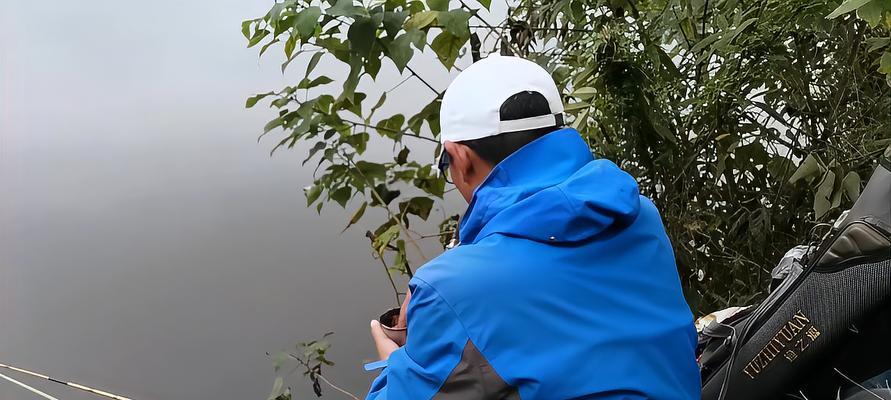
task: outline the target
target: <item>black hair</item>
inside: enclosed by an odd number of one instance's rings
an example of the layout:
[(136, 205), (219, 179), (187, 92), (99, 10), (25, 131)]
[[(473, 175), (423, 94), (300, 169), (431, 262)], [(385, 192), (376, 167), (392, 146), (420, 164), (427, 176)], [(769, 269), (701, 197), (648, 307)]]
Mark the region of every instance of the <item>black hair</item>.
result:
[[(527, 144), (543, 136), (556, 130), (559, 126), (546, 127), (507, 133), (483, 138), (457, 142), (469, 147), (483, 159), (494, 166)], [(550, 107), (546, 98), (540, 92), (524, 91), (513, 95), (506, 100), (500, 108), (500, 120), (505, 121), (527, 118), (551, 114)]]

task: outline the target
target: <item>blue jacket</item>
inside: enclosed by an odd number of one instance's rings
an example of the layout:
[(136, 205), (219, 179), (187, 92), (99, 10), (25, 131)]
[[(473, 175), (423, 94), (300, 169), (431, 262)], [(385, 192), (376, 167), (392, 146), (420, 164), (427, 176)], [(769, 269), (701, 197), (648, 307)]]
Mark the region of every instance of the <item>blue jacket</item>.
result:
[(408, 336), (406, 345), (392, 353), (366, 398), (375, 400), (474, 399), (699, 399), (700, 381), (694, 354), (696, 339), (691, 312), (683, 297), (672, 249), (656, 207), (639, 193), (635, 180), (610, 161), (595, 159), (584, 141), (574, 129), (561, 129), (530, 143), (497, 165), (474, 195), (460, 227), (461, 244), (422, 266), (410, 282), (412, 297), (407, 311)]

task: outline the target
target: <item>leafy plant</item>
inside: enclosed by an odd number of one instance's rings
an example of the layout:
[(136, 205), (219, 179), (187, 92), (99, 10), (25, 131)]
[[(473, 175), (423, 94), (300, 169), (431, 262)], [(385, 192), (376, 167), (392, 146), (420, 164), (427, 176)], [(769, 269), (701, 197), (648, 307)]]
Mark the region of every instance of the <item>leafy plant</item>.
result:
[[(412, 220), (427, 220), (447, 189), (431, 163), (439, 149), (439, 109), (442, 91), (411, 67), (418, 56), (451, 70), (459, 69), (488, 53), (516, 54), (535, 61), (551, 72), (563, 94), (570, 124), (581, 132), (596, 155), (613, 160), (638, 179), (641, 192), (656, 201), (673, 244), (688, 301), (698, 314), (736, 304), (749, 304), (761, 297), (768, 270), (788, 248), (807, 240), (807, 232), (815, 222), (832, 220), (856, 198), (877, 157), (891, 142), (891, 4), (886, 0), (762, 0), (596, 0), (510, 1), (505, 16), (489, 13), (490, 1), (378, 0), (360, 4), (350, 0), (287, 0), (275, 3), (265, 16), (243, 22), (242, 29), (249, 46), (259, 46), (261, 55), (277, 44), (284, 51), (283, 73), (298, 56), (306, 60), (297, 84), (248, 98), (247, 108), (266, 100), (278, 113), (261, 134), (283, 132), (272, 151), (302, 143), (310, 148), (305, 163), (315, 162), (315, 181), (306, 190), (307, 206), (358, 204), (346, 227), (368, 218), (368, 208), (382, 210), (385, 217), (368, 235), (374, 253), (388, 273), (412, 274), (409, 259), (426, 259), (416, 241), (429, 236), (440, 236), (444, 245), (454, 240), (455, 218), (447, 218), (438, 232), (426, 236), (411, 230)], [(417, 80), (425, 88), (414, 114), (379, 115), (390, 94), (408, 80)], [(360, 81), (373, 85), (384, 67), (405, 78), (390, 88), (370, 87), (375, 93), (359, 91)], [(343, 80), (313, 73), (323, 58), (343, 66)], [(392, 159), (372, 160), (365, 152), (369, 145), (393, 147)]]
[[(274, 368), (275, 372), (280, 372), (283, 367), (292, 367), (286, 376), (301, 370), (303, 375), (310, 381), (314, 392), (318, 397), (322, 397), (322, 382), (339, 392), (351, 398), (358, 400), (356, 396), (336, 385), (322, 375), (322, 366), (335, 366), (334, 362), (328, 359), (326, 354), (331, 346), (327, 340), (334, 332), (328, 332), (323, 335), (321, 339), (304, 342), (297, 344), (298, 354), (286, 351), (281, 352), (273, 356)], [(291, 400), (291, 389), (284, 387), (284, 376), (277, 376), (267, 400)]]

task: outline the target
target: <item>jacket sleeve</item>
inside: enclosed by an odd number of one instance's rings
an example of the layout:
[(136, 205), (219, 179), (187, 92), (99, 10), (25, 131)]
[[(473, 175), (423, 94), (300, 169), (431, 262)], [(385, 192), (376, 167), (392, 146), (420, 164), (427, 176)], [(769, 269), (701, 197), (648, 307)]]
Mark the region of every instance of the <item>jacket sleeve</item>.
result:
[(435, 289), (425, 282), (415, 277), (409, 284), (412, 295), (407, 313), (408, 331), (406, 345), (393, 352), (387, 361), (387, 365), (373, 383), (366, 400), (432, 399), (461, 360), (462, 353), (469, 340), (463, 326), (448, 303), (439, 296)]

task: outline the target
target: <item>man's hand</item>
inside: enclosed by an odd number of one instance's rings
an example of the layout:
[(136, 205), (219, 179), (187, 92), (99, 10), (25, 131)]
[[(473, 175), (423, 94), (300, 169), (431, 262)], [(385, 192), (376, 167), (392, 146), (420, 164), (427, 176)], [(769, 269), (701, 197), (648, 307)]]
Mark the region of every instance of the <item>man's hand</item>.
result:
[(387, 337), (381, 327), (380, 322), (376, 320), (372, 320), (370, 324), (372, 340), (374, 340), (376, 349), (380, 360), (387, 360), (392, 352), (399, 348), (398, 344)]
[[(379, 322), (375, 320), (371, 320), (371, 335), (373, 339), (380, 358), (382, 360), (389, 358), (389, 355), (401, 345), (390, 339), (383, 331)], [(411, 294), (410, 290), (406, 290), (406, 296), (402, 304), (398, 320), (394, 328), (403, 328), (407, 326), (407, 309), (411, 298)]]

